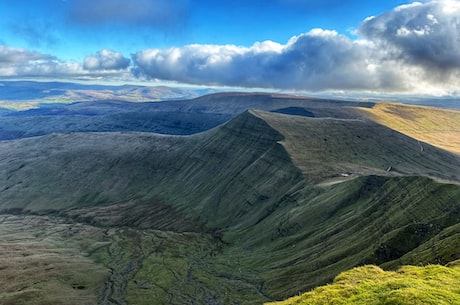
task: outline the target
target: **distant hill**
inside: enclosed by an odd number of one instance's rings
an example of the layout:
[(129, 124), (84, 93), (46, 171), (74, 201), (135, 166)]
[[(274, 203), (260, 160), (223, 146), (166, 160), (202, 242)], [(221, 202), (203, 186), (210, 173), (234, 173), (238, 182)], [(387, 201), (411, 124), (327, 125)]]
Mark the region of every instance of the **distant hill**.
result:
[[(80, 132), (101, 132), (134, 131), (181, 135), (187, 135), (205, 131), (222, 124), (248, 109), (253, 109), (309, 117), (371, 120), (401, 132), (418, 140), (456, 153), (460, 151), (459, 134), (460, 111), (454, 110), (396, 104), (321, 99), (305, 97), (265, 93), (217, 93), (191, 99), (167, 100), (169, 101), (135, 103), (117, 99), (113, 96), (91, 99), (91, 102), (82, 102), (60, 103), (40, 104), (28, 109), (30, 102), (26, 102), (26, 110), (19, 111), (0, 108), (0, 140), (5, 140), (57, 133)], [(130, 88), (125, 86), (110, 90), (133, 91), (143, 96), (141, 100), (149, 99), (149, 95), (143, 93), (139, 87)], [(46, 89), (46, 84), (40, 84), (40, 93)], [(97, 90), (97, 86), (93, 89), (102, 93), (105, 89)], [(119, 99), (125, 99), (120, 92)]]
[(164, 86), (153, 86), (121, 85), (117, 86), (76, 83), (56, 82), (13, 81), (0, 81), (0, 108), (23, 110), (31, 109), (40, 107), (44, 105), (63, 104), (78, 102), (88, 102), (104, 100), (122, 100), (128, 102), (149, 102), (162, 100), (181, 99), (188, 99), (212, 92), (214, 90), (198, 89), (191, 89), (175, 88)]
[[(57, 103), (35, 106), (29, 102), (23, 105), (26, 109), (21, 111), (11, 110), (0, 113), (0, 140), (6, 140), (43, 135), (53, 133), (84, 132), (106, 132), (129, 131), (184, 135), (199, 133), (220, 125), (248, 109), (258, 109), (283, 113), (295, 110), (297, 115), (307, 113), (311, 116), (331, 116), (340, 115), (340, 109), (350, 106), (360, 106), (369, 107), (374, 104), (366, 103), (338, 101), (261, 93), (219, 93), (193, 99), (135, 103), (121, 96), (125, 100), (117, 100), (108, 95), (100, 100), (87, 102)], [(143, 98), (149, 100), (147, 95), (142, 94)], [(103, 94), (104, 90), (96, 92)], [(75, 96), (74, 101), (79, 101)]]

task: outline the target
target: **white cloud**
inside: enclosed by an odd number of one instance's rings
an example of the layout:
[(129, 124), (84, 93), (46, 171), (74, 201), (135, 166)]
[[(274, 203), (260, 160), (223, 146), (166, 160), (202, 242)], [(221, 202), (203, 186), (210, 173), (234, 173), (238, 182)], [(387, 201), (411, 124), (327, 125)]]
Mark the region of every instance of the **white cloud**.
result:
[(84, 69), (92, 71), (99, 70), (122, 70), (128, 68), (130, 63), (130, 59), (124, 57), (121, 53), (110, 50), (105, 49), (100, 51), (99, 51), (94, 55), (86, 56), (83, 65)]
[(190, 45), (179, 48), (146, 50), (139, 52), (133, 56), (137, 75), (143, 75), (155, 79), (163, 79), (196, 84), (224, 85), (233, 86), (320, 90), (335, 89), (367, 89), (386, 88), (399, 85), (398, 76), (389, 72), (383, 73), (384, 79), (379, 79), (382, 75), (375, 73), (378, 67), (369, 56), (374, 52), (371, 48), (372, 44), (361, 41), (353, 41), (337, 32), (319, 29), (314, 29), (309, 32), (292, 38), (284, 45), (269, 41), (265, 42), (259, 42), (250, 47), (206, 45)]
[[(358, 38), (352, 39), (333, 30), (317, 29), (292, 37), (285, 44), (272, 41), (257, 42), (249, 47), (230, 45), (203, 45), (195, 44), (172, 48), (142, 50), (132, 55), (132, 71), (135, 76), (193, 84), (311, 90), (378, 91), (388, 93), (423, 93), (440, 95), (458, 91), (460, 83), (460, 0), (432, 0), (400, 6), (380, 15), (367, 18), (360, 24), (356, 32)], [(118, 52), (104, 49), (85, 58), (83, 63), (63, 62), (52, 56), (24, 49), (0, 45), (0, 76), (89, 77), (125, 78), (129, 76), (130, 60)], [(136, 22), (128, 19), (133, 13), (125, 14), (121, 8), (126, 7), (128, 2), (119, 0), (105, 0), (98, 2), (82, 0), (88, 7), (79, 4), (74, 9), (81, 22), (103, 22), (118, 19), (122, 22)], [(136, 5), (145, 0), (135, 0), (131, 9), (136, 11), (140, 22), (146, 22), (155, 13), (146, 7), (146, 16)], [(101, 10), (115, 4), (119, 5), (114, 12)], [(167, 6), (167, 0), (154, 0), (159, 4)], [(100, 8), (93, 12), (88, 11), (90, 7)], [(176, 13), (181, 10), (170, 9)]]
[(400, 58), (404, 64), (413, 65), (426, 69), (436, 69), (438, 73), (449, 73), (460, 68), (460, 19), (458, 14), (452, 14), (453, 10), (460, 12), (460, 1), (443, 0), (400, 6), (395, 9), (370, 20), (366, 20), (362, 23), (359, 31), (364, 37), (377, 43), (382, 48), (387, 48), (389, 52), (393, 52), (391, 56)]
[[(126, 60), (129, 65), (129, 59), (122, 57), (120, 53), (104, 50), (100, 51), (95, 58), (98, 69), (93, 70), (89, 69), (85, 69), (81, 63), (73, 62), (67, 62), (59, 60), (53, 56), (32, 51), (20, 48), (16, 48), (4, 45), (0, 45), (0, 77), (33, 77), (56, 78), (64, 78), (68, 79), (77, 78), (96, 79), (102, 77), (106, 77), (122, 79), (129, 77), (130, 73), (126, 69), (118, 72), (116, 68), (122, 66), (126, 67)], [(88, 59), (89, 65), (91, 65), (91, 59)]]
[(39, 52), (30, 51), (25, 49), (19, 48), (15, 48), (4, 45), (0, 45), (0, 63), (3, 65), (18, 63), (26, 61), (41, 60), (52, 60), (56, 59), (52, 56), (38, 53)]
[(256, 43), (250, 47), (243, 47), (231, 45), (189, 45), (179, 48), (143, 50), (133, 55), (134, 71), (136, 75), (142, 75), (154, 79), (160, 79), (197, 84), (313, 90), (364, 90), (386, 92), (412, 92), (423, 93), (456, 91), (460, 83), (460, 19), (455, 12), (460, 12), (460, 2), (455, 0), (437, 0), (425, 2), (416, 2), (398, 7), (381, 15), (367, 18), (362, 22), (357, 33), (360, 37), (354, 40), (330, 30), (314, 29), (304, 34), (292, 37), (285, 45), (270, 41)]
[(76, 73), (81, 73), (81, 65), (74, 63), (69, 63), (61, 62), (52, 56), (20, 48), (15, 48), (3, 45), (0, 45), (0, 76), (6, 77), (25, 76), (63, 75), (75, 74)]

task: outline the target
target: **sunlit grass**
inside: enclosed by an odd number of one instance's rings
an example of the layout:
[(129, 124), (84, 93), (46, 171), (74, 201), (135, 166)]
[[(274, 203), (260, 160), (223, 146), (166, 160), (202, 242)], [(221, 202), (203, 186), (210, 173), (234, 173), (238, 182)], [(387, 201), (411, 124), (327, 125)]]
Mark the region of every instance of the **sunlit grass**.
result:
[(337, 304), (360, 304), (365, 305), (382, 304), (433, 304), (444, 305), (460, 304), (460, 267), (454, 264), (450, 267), (435, 265), (430, 265), (425, 267), (405, 266), (396, 271), (384, 271), (378, 267), (370, 265), (357, 268), (344, 272), (337, 276), (331, 285), (322, 286), (300, 296), (294, 297), (282, 302), (270, 303), (272, 305), (306, 304), (310, 305)]
[(367, 113), (375, 121), (421, 141), (426, 142), (440, 148), (456, 153), (460, 153), (460, 111), (436, 108), (386, 103), (379, 103), (373, 108), (358, 108), (363, 112)]

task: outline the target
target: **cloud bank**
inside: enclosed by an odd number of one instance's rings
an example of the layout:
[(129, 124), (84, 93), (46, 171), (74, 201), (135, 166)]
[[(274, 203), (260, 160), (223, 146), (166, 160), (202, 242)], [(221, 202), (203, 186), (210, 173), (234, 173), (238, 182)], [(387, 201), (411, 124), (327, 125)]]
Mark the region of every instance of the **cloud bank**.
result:
[(378, 17), (366, 19), (361, 25), (359, 31), (364, 37), (375, 42), (379, 48), (386, 48), (388, 53), (393, 57), (402, 61), (403, 63), (446, 72), (460, 68), (460, 2), (456, 0), (439, 0), (426, 3), (417, 2), (399, 7)]
[(196, 84), (312, 90), (356, 90), (433, 93), (442, 94), (458, 90), (460, 80), (460, 2), (455, 0), (434, 0), (424, 3), (416, 2), (409, 5), (400, 6), (379, 16), (367, 18), (359, 26), (357, 33), (359, 38), (353, 40), (334, 31), (314, 29), (306, 33), (292, 38), (285, 44), (268, 41), (257, 43), (250, 47), (243, 47), (231, 45), (189, 45), (177, 48), (143, 50), (133, 55), (134, 71), (136, 75), (156, 79), (163, 79)]
[(83, 63), (62, 61), (53, 56), (20, 48), (15, 48), (3, 45), (0, 45), (0, 77), (12, 78), (23, 77), (64, 78), (69, 80), (76, 79), (99, 79), (103, 78), (120, 80), (133, 78), (128, 69), (130, 63), (130, 59), (123, 57), (121, 53), (108, 50), (101, 50), (94, 55), (86, 56)]
[(2, 45), (0, 45), (0, 76), (7, 77), (28, 76), (73, 75), (81, 73), (81, 68), (79, 64), (62, 62), (58, 60), (53, 56), (40, 53), (19, 48), (14, 48)]

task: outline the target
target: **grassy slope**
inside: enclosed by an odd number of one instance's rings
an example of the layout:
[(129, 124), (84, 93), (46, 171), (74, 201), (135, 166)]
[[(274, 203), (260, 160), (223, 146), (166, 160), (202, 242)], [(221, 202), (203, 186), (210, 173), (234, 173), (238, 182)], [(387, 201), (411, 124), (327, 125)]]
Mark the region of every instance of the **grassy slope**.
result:
[[(460, 189), (454, 185), (440, 185), (428, 179), (415, 177), (385, 178), (371, 175), (325, 188), (307, 188), (286, 198), (281, 204), (279, 209), (255, 228), (236, 233), (233, 239), (242, 241), (244, 249), (249, 249), (245, 254), (244, 264), (258, 268), (265, 281), (263, 286), (272, 297), (289, 296), (332, 280), (339, 272), (364, 263), (374, 263), (379, 264), (391, 261), (397, 266), (402, 255), (410, 256), (419, 252), (421, 245), (425, 247), (424, 256), (413, 255), (411, 263), (434, 263), (450, 261), (459, 255), (458, 246), (460, 235), (453, 228), (458, 224)], [(441, 242), (447, 237), (451, 239), (446, 243)]]
[[(247, 113), (217, 129), (190, 137), (169, 137), (147, 134), (58, 134), (35, 138), (1, 142), (0, 159), (5, 160), (2, 166), (1, 185), (5, 186), (0, 192), (3, 208), (22, 208), (32, 210), (60, 210), (69, 208), (101, 206), (109, 204), (117, 204), (123, 212), (133, 212), (122, 207), (134, 203), (141, 204), (144, 208), (137, 212), (139, 216), (137, 226), (144, 221), (144, 227), (148, 225), (149, 219), (145, 219), (145, 210), (152, 207), (156, 209), (166, 204), (165, 211), (171, 214), (174, 209), (179, 217), (181, 212), (193, 221), (200, 217), (199, 223), (211, 228), (221, 228), (231, 225), (252, 224), (258, 221), (267, 208), (302, 180), (301, 174), (291, 162), (285, 150), (277, 141), (282, 139), (279, 133), (272, 129), (262, 120)], [(82, 211), (88, 217), (98, 212), (86, 209)], [(273, 184), (282, 186), (274, 189)], [(178, 220), (183, 225), (183, 217)]]
[[(456, 176), (458, 163), (456, 157), (426, 145), (421, 153), (416, 141), (385, 128), (357, 121), (300, 118), (257, 112), (246, 112), (223, 126), (205, 133), (189, 137), (169, 137), (145, 134), (77, 134), (57, 135), (0, 143), (2, 209), (22, 208), (41, 213), (58, 210), (60, 216), (105, 226), (119, 225), (177, 231), (169, 237), (172, 245), (158, 251), (157, 234), (150, 247), (157, 250), (144, 250), (145, 238), (143, 233), (114, 229), (112, 246), (108, 246), (93, 254), (93, 258), (121, 274), (121, 282), (117, 280), (118, 298), (136, 303), (158, 294), (165, 303), (193, 302), (194, 298), (224, 303), (239, 302), (248, 304), (286, 297), (327, 282), (340, 272), (362, 263), (388, 263), (397, 266), (402, 259), (425, 263), (451, 260), (458, 254), (458, 248), (448, 248), (443, 242), (447, 237), (453, 245), (460, 240), (456, 226), (458, 222), (460, 191), (458, 185), (437, 183), (428, 178), (402, 175)], [(357, 172), (363, 176), (330, 186), (319, 186), (315, 184), (344, 171)], [(123, 278), (123, 270), (129, 267), (133, 257), (139, 259), (133, 272)], [(181, 235), (183, 231), (201, 233), (197, 239)], [(388, 163), (398, 169), (398, 173), (384, 172)], [(318, 172), (321, 178), (317, 182), (313, 178)], [(342, 148), (338, 153), (333, 152), (338, 145)], [(173, 287), (184, 287), (183, 293)]]
[(359, 108), (359, 111), (371, 119), (386, 126), (419, 140), (458, 154), (460, 154), (460, 111), (435, 108), (429, 107), (413, 106), (400, 104), (382, 103), (378, 103), (372, 108)]
[(331, 285), (319, 287), (312, 291), (282, 302), (268, 303), (274, 305), (307, 304), (311, 305), (330, 304), (361, 304), (365, 305), (388, 304), (446, 304), (460, 304), (460, 265), (458, 261), (448, 266), (431, 265), (424, 267), (406, 266), (396, 271), (385, 271), (375, 266), (365, 266), (353, 269), (337, 276)]
[[(385, 175), (416, 175), (441, 177), (460, 182), (460, 161), (458, 157), (435, 148), (428, 144), (419, 142), (381, 125), (366, 121), (323, 118), (288, 117), (283, 115), (259, 112), (260, 116), (265, 119), (284, 136), (283, 144), (296, 164), (307, 177), (317, 182), (329, 177), (340, 177), (342, 173), (351, 173), (359, 176), (372, 174)], [(387, 171), (391, 166), (391, 171)]]

